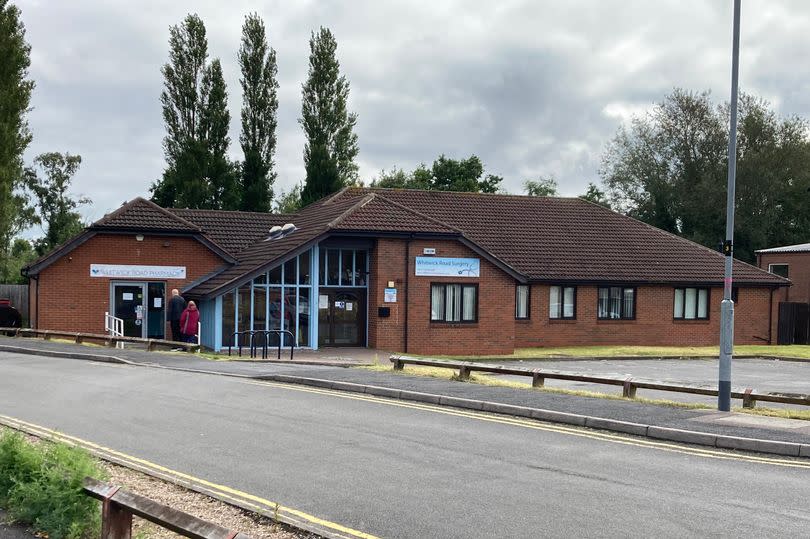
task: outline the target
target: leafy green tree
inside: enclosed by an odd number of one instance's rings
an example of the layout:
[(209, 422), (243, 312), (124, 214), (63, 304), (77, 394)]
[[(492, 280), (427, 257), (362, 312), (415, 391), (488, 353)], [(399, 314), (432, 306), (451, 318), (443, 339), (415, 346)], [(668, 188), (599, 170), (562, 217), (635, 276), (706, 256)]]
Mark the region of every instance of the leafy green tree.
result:
[(242, 76), (240, 80), (243, 93), (243, 104), (241, 112), (242, 132), (240, 136), (240, 142), (244, 155), (241, 178), (241, 196), (240, 209), (247, 211), (260, 211), (265, 212), (270, 210), (273, 197), (273, 187), (276, 177), (273, 160), (277, 142), (276, 135), (278, 101), (277, 92), (278, 88), (276, 54), (275, 50), (268, 47), (265, 26), (261, 18), (255, 13), (246, 17), (242, 30), (242, 40), (238, 55)]
[(274, 213), (287, 214), (291, 214), (296, 212), (302, 207), (301, 194), (303, 189), (303, 185), (299, 183), (294, 185), (289, 191), (282, 191), (278, 197), (274, 200)]
[(227, 92), (219, 59), (208, 62), (208, 46), (205, 27), (199, 16), (190, 13), (183, 22), (170, 28), (169, 50), (169, 62), (163, 66), (164, 88), (160, 97), (167, 134), (163, 143), (167, 166), (162, 178), (151, 186), (152, 198), (158, 205), (194, 208), (237, 209), (240, 199), (238, 189), (238, 168), (226, 158), (230, 141), (228, 134), (230, 116), (227, 106)]
[(21, 192), (23, 180), (23, 153), (31, 141), (31, 136), (26, 118), (34, 82), (28, 79), (30, 62), (30, 46), (25, 39), (25, 30), (19, 9), (5, 0), (0, 0), (0, 84), (0, 283), (16, 277), (9, 265), (11, 248), (14, 237), (30, 224), (33, 215), (25, 194)]
[[(677, 89), (646, 115), (634, 118), (628, 127), (621, 127), (604, 154), (600, 172), (615, 208), (648, 223), (713, 248), (724, 238), (727, 161), (728, 105), (713, 105), (709, 92), (697, 93)], [(807, 121), (797, 117), (778, 118), (765, 101), (749, 95), (740, 95), (739, 109), (735, 235), (735, 256), (747, 261), (754, 261), (754, 250), (776, 245), (805, 242), (810, 225), (810, 202), (807, 191), (810, 186), (810, 150)]]
[(10, 250), (10, 255), (7, 261), (8, 270), (8, 274), (4, 282), (15, 284), (25, 284), (28, 280), (21, 275), (21, 270), (38, 256), (32, 244), (28, 240), (21, 238), (16, 238), (14, 241)]
[(525, 194), (531, 196), (558, 196), (558, 185), (556, 179), (551, 176), (547, 177), (541, 177), (536, 180), (525, 180), (523, 184)]
[(477, 156), (473, 155), (466, 159), (459, 160), (448, 158), (442, 154), (435, 160), (429, 169), (423, 162), (413, 172), (407, 173), (401, 169), (395, 168), (389, 171), (382, 170), (378, 176), (372, 183), (371, 187), (382, 187), (433, 190), (495, 193), (499, 191), (503, 177), (490, 174), (484, 175), (484, 170), (482, 162)]
[(302, 195), (303, 204), (308, 204), (345, 186), (355, 184), (358, 178), (358, 168), (354, 160), (358, 153), (357, 136), (354, 132), (357, 115), (346, 110), (350, 84), (340, 72), (336, 55), (337, 43), (330, 30), (322, 27), (318, 32), (311, 34), (308, 78), (302, 87), (302, 115), (299, 121), (303, 128), (306, 138), (304, 153), (306, 180)]
[(599, 188), (596, 184), (589, 182), (585, 193), (578, 198), (581, 198), (608, 208), (612, 207), (605, 191)]
[[(81, 163), (81, 156), (67, 153), (50, 152), (38, 155), (34, 160), (35, 167), (26, 168), (26, 185), (33, 194), (37, 212), (36, 221), (43, 226), (46, 235), (35, 243), (38, 254), (44, 254), (81, 232), (84, 227), (80, 214), (75, 210), (82, 205), (91, 203), (89, 198), (72, 196), (69, 191), (73, 177), (78, 170)], [(44, 178), (39, 175), (37, 167), (44, 172)]]

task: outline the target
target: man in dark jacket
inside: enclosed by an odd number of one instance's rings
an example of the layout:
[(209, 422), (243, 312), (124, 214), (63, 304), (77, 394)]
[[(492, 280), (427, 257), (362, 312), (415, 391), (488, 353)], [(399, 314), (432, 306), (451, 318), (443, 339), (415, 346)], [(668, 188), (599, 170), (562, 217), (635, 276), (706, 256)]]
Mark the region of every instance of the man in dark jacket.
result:
[(186, 302), (177, 289), (173, 289), (171, 298), (168, 307), (168, 317), (171, 325), (172, 337), (172, 341), (182, 341), (182, 337), (180, 327), (180, 322), (181, 316), (186, 307)]

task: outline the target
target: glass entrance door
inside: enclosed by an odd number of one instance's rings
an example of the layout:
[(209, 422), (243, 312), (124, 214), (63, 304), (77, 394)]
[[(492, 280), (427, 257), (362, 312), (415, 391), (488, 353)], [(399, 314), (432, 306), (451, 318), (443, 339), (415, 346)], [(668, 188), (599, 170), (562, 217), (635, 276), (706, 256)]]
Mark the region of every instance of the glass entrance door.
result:
[(365, 342), (365, 290), (331, 290), (322, 288), (319, 293), (318, 311), (319, 323), (318, 330), (319, 346), (363, 346)]
[(113, 284), (113, 315), (123, 320), (124, 335), (134, 337), (144, 337), (146, 315), (145, 300), (145, 285), (141, 283), (135, 284)]

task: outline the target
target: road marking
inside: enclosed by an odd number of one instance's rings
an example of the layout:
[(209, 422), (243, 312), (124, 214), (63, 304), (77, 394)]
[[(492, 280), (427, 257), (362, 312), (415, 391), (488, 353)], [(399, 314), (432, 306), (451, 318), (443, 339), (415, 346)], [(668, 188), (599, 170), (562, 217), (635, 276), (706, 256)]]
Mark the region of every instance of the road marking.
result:
[(537, 420), (503, 416), (472, 410), (466, 410), (429, 404), (406, 401), (329, 389), (278, 382), (250, 380), (241, 382), (246, 384), (278, 388), (301, 392), (312, 393), (397, 407), (407, 408), (482, 421), (563, 434), (614, 443), (721, 460), (733, 460), (793, 468), (810, 469), (810, 462), (745, 454), (737, 454), (715, 449), (706, 449), (624, 436), (545, 422)]
[(98, 444), (45, 427), (0, 414), (0, 424), (30, 433), (42, 438), (58, 441), (81, 447), (102, 458), (138, 470), (151, 472), (158, 476), (174, 478), (180, 483), (190, 484), (219, 496), (253, 507), (266, 513), (278, 511), (311, 524), (327, 529), (339, 536), (361, 539), (380, 539), (375, 536), (334, 522), (329, 521), (290, 507), (283, 506), (277, 503), (237, 489), (205, 480)]

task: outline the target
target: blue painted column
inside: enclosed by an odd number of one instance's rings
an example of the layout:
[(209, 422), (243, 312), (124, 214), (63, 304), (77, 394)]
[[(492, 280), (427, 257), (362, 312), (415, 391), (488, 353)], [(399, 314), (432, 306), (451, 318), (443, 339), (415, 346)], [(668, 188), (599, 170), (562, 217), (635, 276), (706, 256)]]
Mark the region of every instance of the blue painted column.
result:
[(311, 287), (309, 337), (310, 347), (314, 350), (318, 350), (318, 328), (319, 310), (318, 306), (319, 292), (319, 244), (312, 247), (310, 258), (311, 270)]

